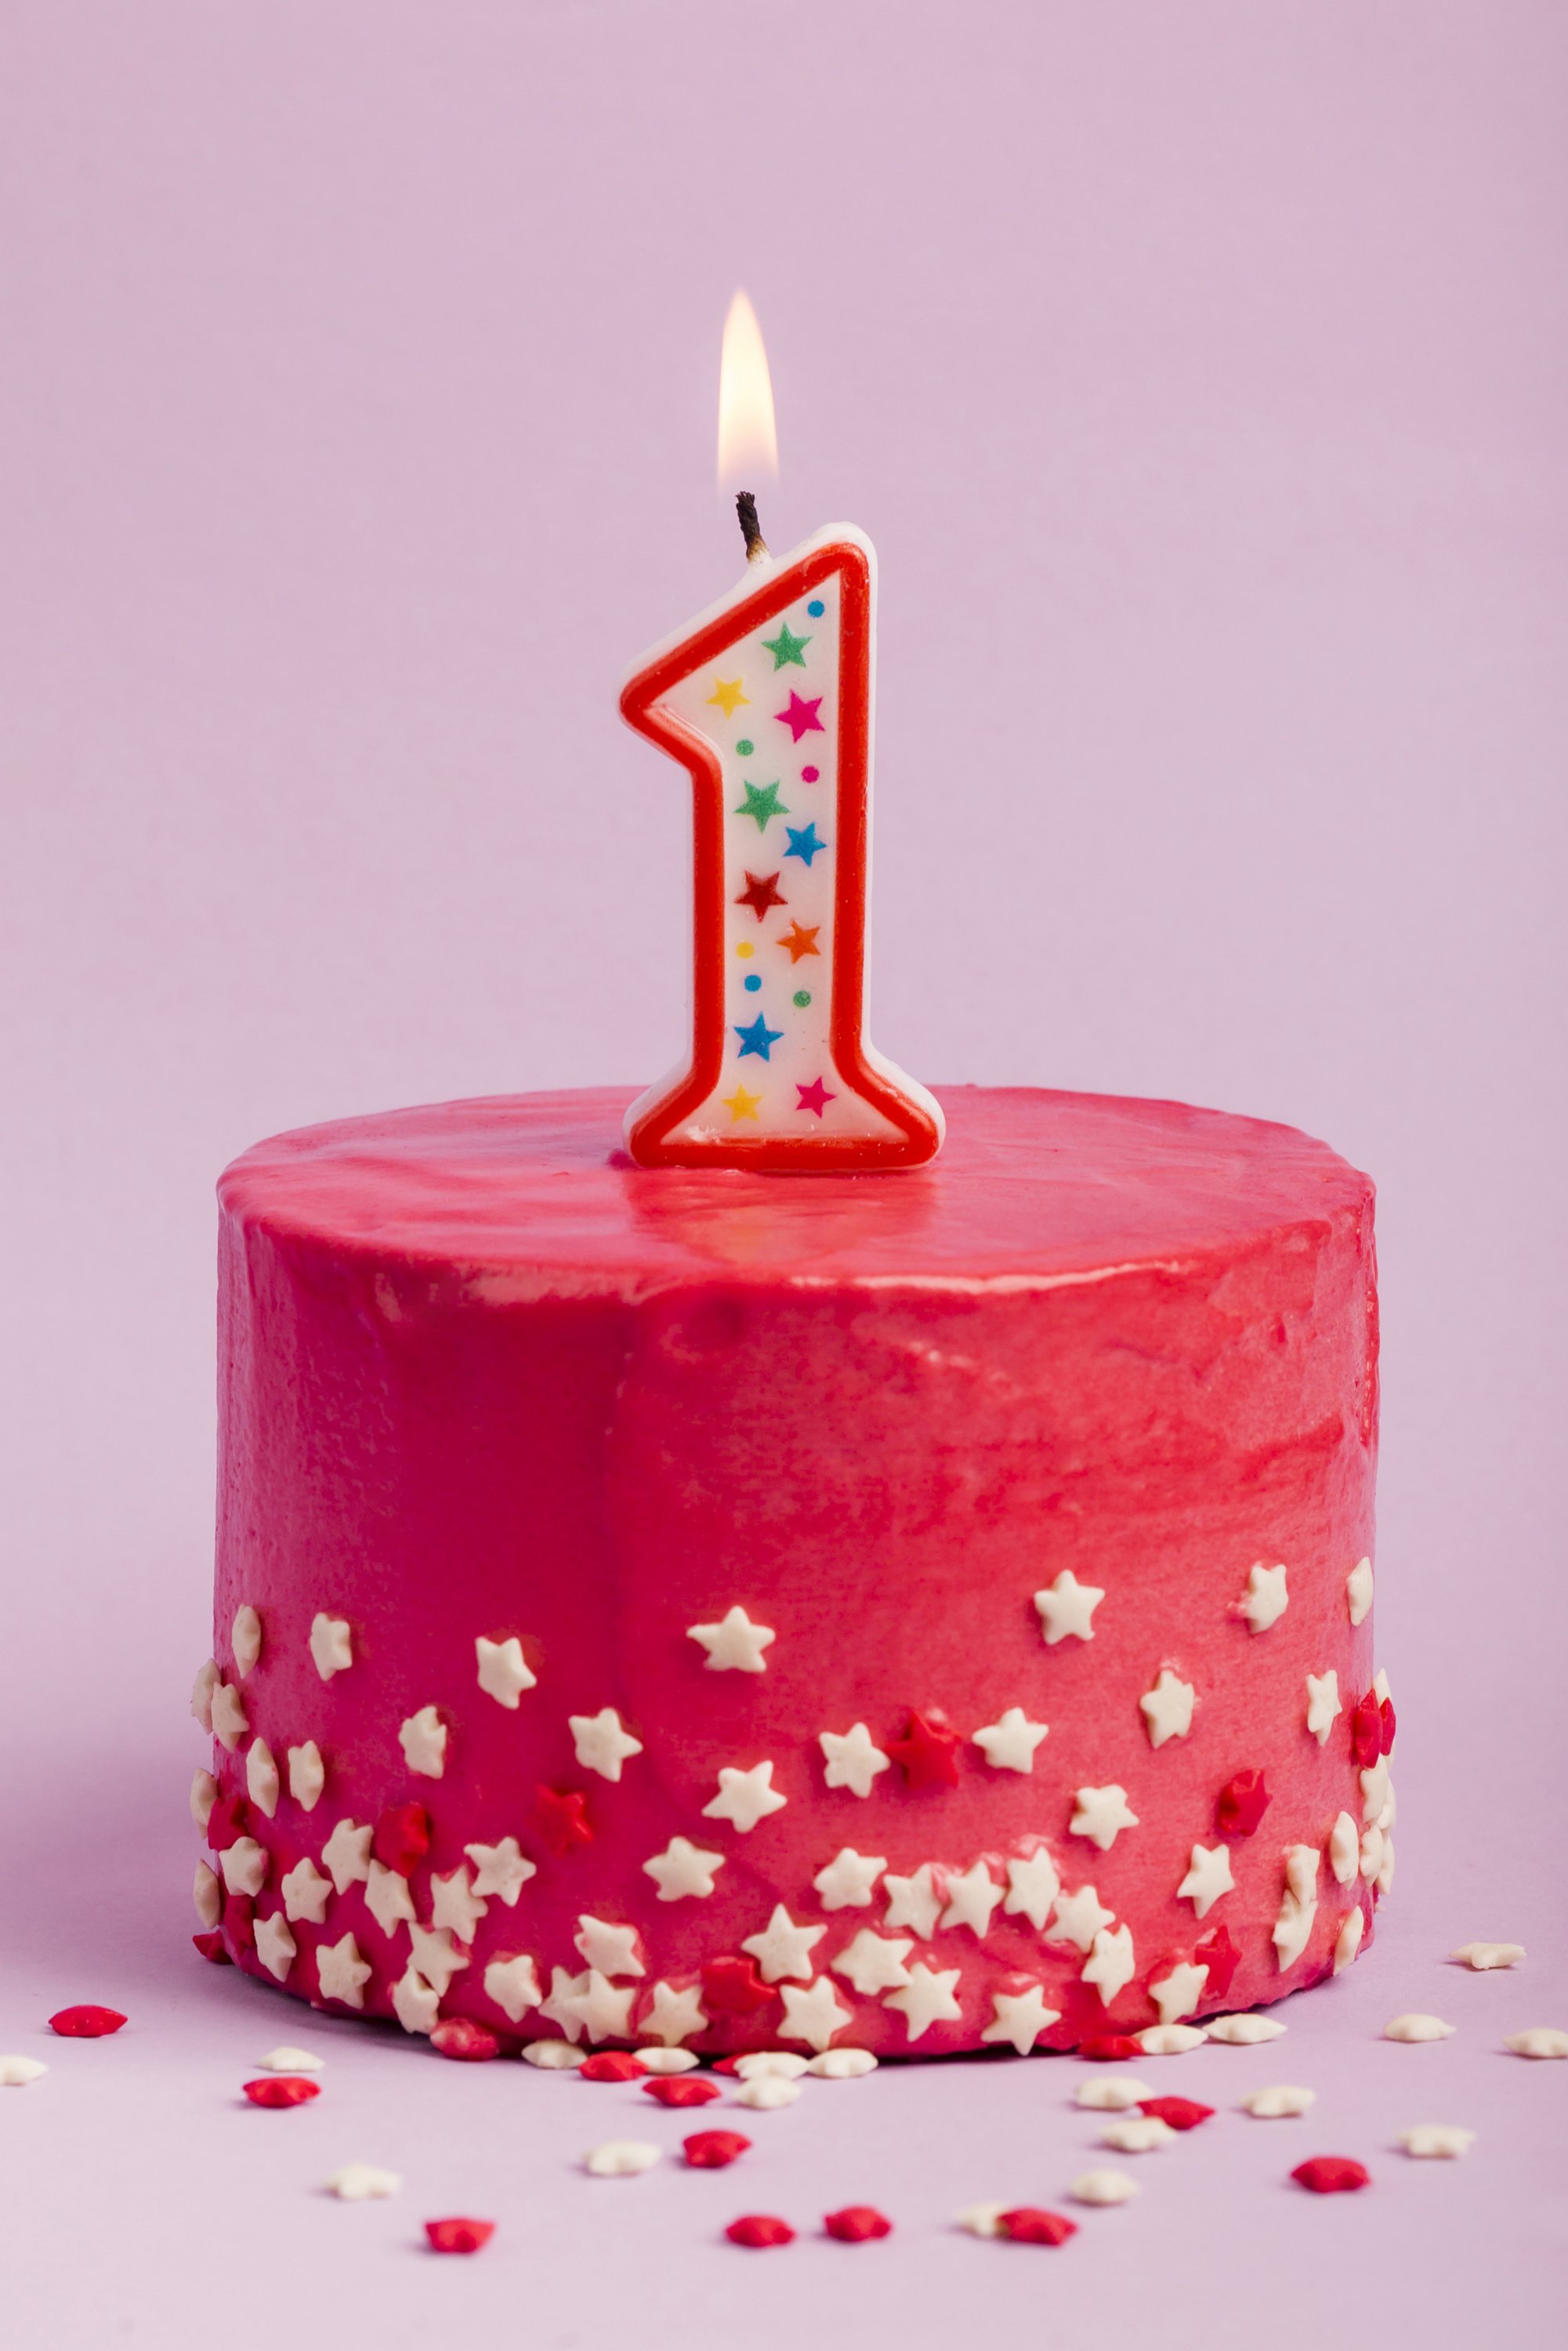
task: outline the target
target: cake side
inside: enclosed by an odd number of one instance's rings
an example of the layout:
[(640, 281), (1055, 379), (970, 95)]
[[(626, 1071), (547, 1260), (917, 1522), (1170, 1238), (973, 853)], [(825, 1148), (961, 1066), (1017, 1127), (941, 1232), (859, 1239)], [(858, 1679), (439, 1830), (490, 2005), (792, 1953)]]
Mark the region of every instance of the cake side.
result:
[(511, 2038), (677, 2039), (696, 2049), (855, 2044), (884, 2053), (1057, 2045), (1280, 1996), (1352, 1957), (1388, 1871), (1391, 1806), (1368, 1613), (1376, 1393), (1370, 1185), (1291, 1131), (1169, 1105), (958, 1091), (940, 1173), (802, 1182), (607, 1168), (616, 1096), (443, 1107), (261, 1145), (225, 1178), (218, 1653), (215, 1854), (200, 1907), (240, 1963), (303, 1994), (430, 2028), (439, 2015), (470, 2015)]

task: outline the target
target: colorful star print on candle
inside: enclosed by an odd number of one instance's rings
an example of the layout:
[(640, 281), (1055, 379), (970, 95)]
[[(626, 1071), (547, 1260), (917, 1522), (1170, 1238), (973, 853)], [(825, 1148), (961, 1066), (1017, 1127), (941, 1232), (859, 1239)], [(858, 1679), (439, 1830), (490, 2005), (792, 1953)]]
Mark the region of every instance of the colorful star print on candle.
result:
[(784, 560), (754, 562), (737, 589), (637, 665), (621, 697), (627, 722), (687, 768), (694, 792), (695, 906), (693, 1035), (686, 1062), (634, 1102), (625, 1123), (628, 1151), (643, 1165), (745, 1165), (769, 1169), (885, 1168), (922, 1165), (940, 1147), (943, 1117), (933, 1097), (873, 1050), (864, 1034), (865, 903), (869, 828), (875, 560), (869, 540), (849, 525), (821, 531)]

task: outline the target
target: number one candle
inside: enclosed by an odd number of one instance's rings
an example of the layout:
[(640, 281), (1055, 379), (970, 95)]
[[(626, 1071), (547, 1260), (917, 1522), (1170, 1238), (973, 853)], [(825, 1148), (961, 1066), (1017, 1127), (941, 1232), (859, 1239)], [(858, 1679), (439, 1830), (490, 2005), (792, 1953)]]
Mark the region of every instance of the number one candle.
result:
[(629, 1154), (643, 1166), (738, 1166), (781, 1171), (884, 1170), (924, 1164), (940, 1148), (944, 1120), (935, 1098), (874, 1051), (864, 1031), (864, 1003), (873, 696), (875, 558), (870, 540), (850, 525), (829, 527), (777, 562), (763, 546), (749, 495), (737, 500), (747, 538), (748, 572), (737, 588), (638, 664), (620, 698), (626, 721), (686, 767), (693, 786), (694, 901), (693, 1023), (689, 1058), (631, 1106), (624, 1129)]

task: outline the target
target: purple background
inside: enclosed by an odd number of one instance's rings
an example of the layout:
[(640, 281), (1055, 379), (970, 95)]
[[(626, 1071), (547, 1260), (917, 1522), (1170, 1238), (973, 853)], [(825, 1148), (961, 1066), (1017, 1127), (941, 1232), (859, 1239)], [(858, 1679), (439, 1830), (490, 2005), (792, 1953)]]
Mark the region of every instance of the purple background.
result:
[[(10, 0), (0, 30), (0, 710), (6, 1197), (0, 2048), (47, 2054), (50, 2077), (0, 2100), (7, 2330), (25, 2345), (271, 2346), (319, 2328), (402, 2351), (493, 2320), (557, 2345), (953, 2341), (1054, 2319), (1088, 2340), (1301, 2346), (1370, 2325), (1437, 2346), (1540, 2324), (1561, 2204), (1567, 2070), (1499, 2056), (1500, 2032), (1568, 2018), (1562, 1942), (1563, 838), (1568, 18), (1548, 0), (1088, 0), (1019, 5), (470, 0)], [(718, 330), (737, 282), (756, 298), (773, 359), (785, 475), (763, 516), (779, 549), (829, 518), (859, 520), (883, 557), (874, 1033), (915, 1073), (1167, 1094), (1291, 1120), (1379, 1177), (1385, 1335), (1379, 1640), (1400, 1710), (1400, 1879), (1368, 1964), (1288, 2009), (1289, 2040), (1139, 2068), (1228, 2109), (1239, 2086), (1301, 2080), (1321, 2093), (1308, 2124), (1221, 2118), (1169, 2153), (1129, 2161), (1145, 2193), (1053, 2256), (956, 2238), (942, 2223), (977, 2198), (1057, 2202), (1094, 2128), (1065, 2105), (1076, 2064), (888, 2071), (758, 2119), (746, 2173), (585, 2184), (569, 2159), (599, 2136), (683, 2134), (629, 2091), (444, 2065), (202, 1968), (189, 1952), (186, 1688), (206, 1643), (212, 1472), (212, 1177), (249, 1140), (283, 1126), (405, 1101), (657, 1074), (682, 1037), (682, 785), (612, 716), (624, 664), (731, 581), (737, 545), (711, 479)], [(731, 2213), (871, 2199), (901, 2223), (886, 2246), (800, 2245), (759, 2273), (711, 2235)], [(304, 2116), (235, 2109), (236, 2082), (275, 2040), (329, 2041), (329, 2094)], [(1366, 2158), (1375, 2192), (1323, 2203), (1280, 2185), (1291, 2162), (1323, 2148)], [(70, 1998), (112, 1999), (136, 2020), (115, 2043), (45, 2046), (41, 2017)], [(472, 2208), (504, 2225), (470, 2266), (408, 2251), (428, 2213)], [(402, 2199), (351, 2210), (309, 2191), (348, 2156), (405, 2170)], [(1427, 2119), (1482, 2132), (1463, 2165), (1408, 2164), (1390, 2134)], [(1439, 1962), (1473, 1934), (1530, 1944), (1521, 1973), (1472, 1980)], [(1409, 2006), (1461, 2024), (1441, 2048), (1394, 2049), (1375, 2030)]]

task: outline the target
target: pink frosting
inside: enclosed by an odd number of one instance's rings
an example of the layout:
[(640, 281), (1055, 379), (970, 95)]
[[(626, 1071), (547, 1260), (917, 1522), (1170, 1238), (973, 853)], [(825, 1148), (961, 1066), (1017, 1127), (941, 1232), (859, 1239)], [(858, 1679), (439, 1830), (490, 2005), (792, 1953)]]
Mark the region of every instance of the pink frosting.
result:
[[(559, 2017), (508, 2018), (484, 1989), (486, 1966), (514, 1953), (576, 1976), (583, 1915), (638, 1932), (625, 2039), (638, 2039), (654, 1983), (696, 1991), (708, 2019), (688, 2045), (727, 2052), (790, 2039), (782, 1984), (744, 2014), (704, 1994), (779, 1906), (818, 1937), (805, 1962), (849, 2013), (834, 2043), (922, 2055), (970, 2048), (1031, 1983), (1058, 2015), (1042, 2047), (1154, 2023), (1151, 1984), (1218, 1947), (1198, 2011), (1267, 2001), (1323, 1974), (1367, 1881), (1337, 1882), (1326, 1850), (1337, 1816), (1364, 1811), (1350, 1718), (1373, 1681), (1371, 1616), (1353, 1626), (1345, 1580), (1371, 1549), (1376, 1405), (1372, 1186), (1324, 1146), (1284, 1127), (1172, 1104), (1028, 1091), (947, 1091), (948, 1144), (934, 1166), (899, 1175), (800, 1177), (633, 1169), (615, 1149), (626, 1094), (588, 1092), (440, 1105), (304, 1130), (256, 1146), (222, 1178), (218, 1663), (231, 1683), (235, 1611), (258, 1612), (262, 1653), (238, 1687), (248, 1731), (214, 1762), (225, 1796), (244, 1796), (250, 1740), (266, 1739), (284, 1781), (274, 1817), (250, 1803), (245, 1826), (267, 1856), (262, 1892), (229, 1901), (224, 1934), (240, 1965), (266, 1975), (250, 1936), (282, 1907), (281, 1878), (345, 1819), (366, 1824), (411, 1802), (430, 1813), (432, 1847), (408, 1881), (419, 1921), (469, 1844), (514, 1837), (536, 1870), (513, 1907), (493, 1898), (439, 2004), (513, 2041), (561, 2032)], [(882, 1880), (869, 1906), (827, 1909), (812, 1881), (847, 1846), (902, 1876), (1006, 1869), (1044, 1846), (1068, 1895), (1088, 1885), (1134, 1942), (1134, 1973), (1107, 2006), (1071, 1942), (998, 1905), (988, 1928), (886, 1927)], [(293, 1926), (287, 1988), (318, 1997), (317, 1949), (350, 1934), (370, 1970), (363, 2011), (385, 2015), (412, 1956), (408, 1925), (383, 1933), (357, 1883)], [(862, 1724), (883, 1754), (934, 1709), (957, 1732), (956, 1785), (914, 1786), (895, 1759), (864, 1797), (826, 1785), (821, 1737)], [(866, 1927), (912, 1942), (902, 1964), (959, 1976), (942, 2016), (912, 2043), (904, 2012), (832, 1971), (832, 1959)], [(1262, 1771), (1271, 1802), (1256, 1831), (1227, 1844), (1234, 1883), (1200, 1922), (1178, 1892), (1195, 1844), (1217, 1848), (1216, 1802), (1238, 1773)], [(737, 1606), (775, 1633), (763, 1672), (713, 1671), (690, 1631)], [(722, 1770), (768, 1762), (783, 1804), (747, 1832), (706, 1814)], [(1046, 1644), (1033, 1595), (1066, 1571), (1102, 1592), (1089, 1637)], [(664, 1901), (643, 1865), (678, 1837), (723, 1858), (710, 1896)], [(612, 1708), (641, 1746), (614, 1783), (579, 1762), (568, 1719)], [(1287, 1895), (1287, 1848), (1323, 1852), (1301, 1955), (1283, 1970), (1271, 1937)], [(475, 1640), (517, 1637), (537, 1683), (509, 1709), (478, 1686)], [(973, 1735), (1014, 1707), (1050, 1729), (1028, 1771), (993, 1768)], [(1105, 1851), (1070, 1829), (1078, 1788), (1118, 1786), (1136, 1821)], [(1196, 1692), (1189, 1729), (1154, 1748), (1139, 1701), (1166, 1669)], [(538, 1828), (537, 1788), (583, 1796), (592, 1840), (556, 1855)], [(1261, 1632), (1239, 1613), (1253, 1564), (1286, 1567), (1289, 1605)], [(440, 1778), (410, 1771), (399, 1725), (430, 1707), (447, 1734)], [(354, 1664), (323, 1682), (308, 1645), (319, 1612), (350, 1625)], [(288, 1795), (287, 1749), (318, 1744), (326, 1785), (310, 1811)], [(1335, 1672), (1342, 1709), (1322, 1742), (1307, 1729), (1307, 1678)]]

